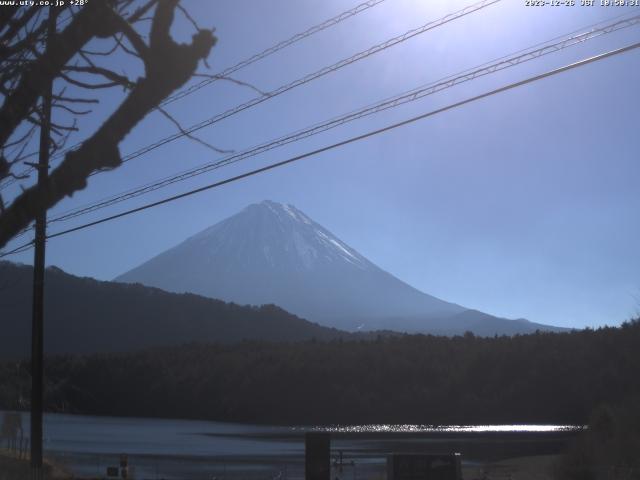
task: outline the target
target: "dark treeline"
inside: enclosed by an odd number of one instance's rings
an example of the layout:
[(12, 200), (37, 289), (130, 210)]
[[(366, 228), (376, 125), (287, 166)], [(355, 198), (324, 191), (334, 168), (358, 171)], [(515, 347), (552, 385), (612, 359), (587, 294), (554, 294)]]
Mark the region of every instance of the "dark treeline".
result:
[(584, 430), (570, 444), (567, 452), (560, 460), (557, 466), (556, 478), (564, 480), (574, 480), (623, 479), (628, 480), (640, 478), (640, 409), (640, 396), (626, 398), (617, 404), (609, 405), (602, 405), (596, 408), (590, 417), (588, 429)]
[[(564, 333), (543, 333), (511, 337), (481, 338), (469, 334), (452, 338), (428, 336), (381, 337), (376, 341), (343, 341), (288, 343), (245, 342), (233, 345), (192, 344), (179, 347), (158, 348), (137, 353), (54, 357), (46, 361), (46, 402), (48, 410), (109, 415), (170, 417), (287, 424), (387, 422), (400, 423), (587, 423), (591, 411), (602, 403), (613, 403), (640, 393), (640, 321), (635, 320), (620, 327)], [(24, 407), (29, 385), (28, 364), (12, 362), (0, 365), (0, 408)]]
[[(91, 278), (76, 277), (50, 266), (45, 273), (45, 352), (51, 354), (87, 354), (97, 352), (126, 352), (159, 346), (178, 345), (190, 342), (232, 343), (244, 340), (297, 341), (315, 338), (327, 340), (355, 335), (318, 325), (297, 317), (274, 305), (266, 305), (258, 307), (237, 305), (192, 294), (176, 294), (141, 285), (99, 281)], [(30, 352), (31, 332), (31, 312), (33, 267), (0, 261), (0, 360), (26, 358)]]

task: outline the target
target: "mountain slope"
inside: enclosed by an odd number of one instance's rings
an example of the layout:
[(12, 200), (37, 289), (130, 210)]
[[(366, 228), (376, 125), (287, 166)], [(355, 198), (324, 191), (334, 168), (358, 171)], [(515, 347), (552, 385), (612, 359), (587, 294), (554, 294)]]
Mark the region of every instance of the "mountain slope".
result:
[(411, 332), (462, 333), (470, 326), (479, 333), (492, 324), (484, 334), (526, 332), (554, 328), (523, 321), (516, 324), (444, 301), (415, 289), (375, 265), (293, 206), (265, 201), (249, 206), (239, 213), (201, 232), (117, 278), (119, 282), (140, 283), (175, 292), (189, 292), (243, 304), (274, 303), (291, 312), (320, 324), (347, 330), (362, 328), (367, 330), (382, 329)]
[[(317, 325), (292, 315), (276, 306), (250, 307), (236, 305), (191, 294), (177, 294), (143, 286), (99, 281), (70, 275), (52, 266), (45, 274), (45, 344), (47, 353), (81, 353), (130, 351), (155, 346), (177, 345), (192, 342), (210, 342), (229, 343), (243, 340), (298, 341), (315, 338), (319, 339), (348, 338), (349, 334)], [(0, 358), (19, 358), (28, 356), (30, 349), (32, 277), (32, 267), (0, 261)]]

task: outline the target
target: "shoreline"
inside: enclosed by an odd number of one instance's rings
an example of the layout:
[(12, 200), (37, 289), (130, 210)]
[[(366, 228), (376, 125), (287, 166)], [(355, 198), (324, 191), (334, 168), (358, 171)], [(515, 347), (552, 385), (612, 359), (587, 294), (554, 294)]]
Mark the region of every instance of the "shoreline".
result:
[(535, 455), (509, 458), (495, 462), (489, 462), (475, 466), (463, 466), (462, 471), (464, 480), (488, 479), (489, 480), (545, 480), (553, 478), (557, 465), (562, 458), (564, 454), (553, 454), (549, 455)]
[[(156, 474), (169, 478), (209, 479), (213, 477), (248, 478), (260, 474), (264, 478), (281, 473), (291, 479), (304, 478), (305, 432), (323, 430), (318, 427), (266, 427), (262, 425), (153, 419), (132, 417), (109, 417), (45, 414), (45, 456), (54, 464), (80, 478), (96, 478), (104, 475), (108, 466), (119, 465), (120, 454), (128, 454), (129, 462), (140, 478), (155, 478)], [(468, 474), (464, 480), (481, 480), (488, 471), (497, 480), (506, 469), (499, 462), (525, 457), (538, 457), (561, 454), (580, 430), (530, 431), (418, 431), (414, 430), (392, 431), (394, 426), (386, 425), (384, 431), (337, 431), (331, 433), (331, 461), (342, 452), (346, 462), (355, 461), (355, 466), (340, 478), (351, 479), (352, 472), (360, 478), (376, 478), (386, 473), (386, 456), (391, 453), (461, 453), (463, 465)], [(28, 418), (23, 418), (23, 429), (28, 432)]]
[[(553, 478), (556, 467), (563, 454), (552, 454), (550, 455), (531, 455), (507, 458), (499, 461), (478, 462), (469, 464), (463, 461), (462, 470), (462, 480), (548, 480)], [(225, 463), (223, 459), (218, 459), (217, 463), (206, 462), (206, 471), (231, 478), (243, 478), (250, 474), (265, 471), (265, 463), (255, 458), (253, 462), (247, 457), (244, 461), (237, 459), (234, 464)], [(29, 478), (29, 466), (27, 458), (19, 459), (13, 456), (4, 450), (0, 450), (0, 480), (17, 480)], [(97, 477), (91, 474), (79, 476), (63, 466), (55, 458), (45, 457), (45, 468), (48, 473), (46, 479), (57, 480), (88, 480), (100, 477), (99, 471)], [(280, 458), (278, 462), (268, 471), (282, 473), (283, 478), (299, 478), (304, 471), (303, 462), (292, 462), (291, 459)], [(358, 467), (359, 478), (384, 479), (386, 474), (386, 465), (377, 463), (373, 464), (359, 463)], [(349, 467), (345, 467), (344, 471), (339, 474), (349, 478), (350, 471)], [(159, 464), (155, 463), (156, 471)]]

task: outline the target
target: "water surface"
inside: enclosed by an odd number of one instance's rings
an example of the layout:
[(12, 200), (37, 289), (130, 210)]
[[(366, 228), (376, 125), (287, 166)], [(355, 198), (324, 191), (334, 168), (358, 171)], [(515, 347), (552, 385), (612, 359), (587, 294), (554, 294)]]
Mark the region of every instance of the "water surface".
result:
[[(465, 461), (540, 453), (553, 453), (561, 448), (577, 428), (569, 425), (483, 425), (461, 426), (399, 425), (270, 426), (206, 421), (111, 417), (59, 414), (44, 414), (44, 446), (46, 455), (62, 464), (76, 475), (103, 477), (107, 466), (118, 465), (120, 454), (126, 454), (137, 478), (193, 479), (230, 478), (303, 478), (304, 433), (308, 431), (327, 431), (332, 433), (332, 452), (336, 455), (342, 450), (346, 464), (340, 478), (357, 478), (358, 472), (383, 472), (387, 453), (395, 452), (461, 452)], [(29, 428), (29, 413), (22, 413), (23, 430), (28, 438)]]

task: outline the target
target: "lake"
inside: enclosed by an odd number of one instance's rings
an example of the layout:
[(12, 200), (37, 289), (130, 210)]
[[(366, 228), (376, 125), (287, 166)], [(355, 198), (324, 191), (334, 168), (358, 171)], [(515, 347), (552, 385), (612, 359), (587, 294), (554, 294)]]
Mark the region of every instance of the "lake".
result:
[[(44, 414), (44, 441), (45, 455), (79, 476), (104, 478), (107, 466), (118, 466), (121, 453), (126, 455), (136, 479), (170, 479), (279, 478), (304, 478), (304, 433), (308, 431), (328, 431), (332, 433), (332, 458), (342, 452), (345, 464), (340, 474), (338, 466), (334, 471), (341, 479), (384, 478), (386, 455), (392, 452), (428, 452), (437, 453), (462, 452), (463, 464), (526, 455), (558, 453), (575, 434), (577, 427), (557, 425), (501, 425), (481, 426), (372, 425), (334, 426), (270, 426), (204, 421), (138, 418), (105, 417), (61, 414)], [(29, 414), (22, 413), (23, 428), (27, 437), (29, 432)]]

